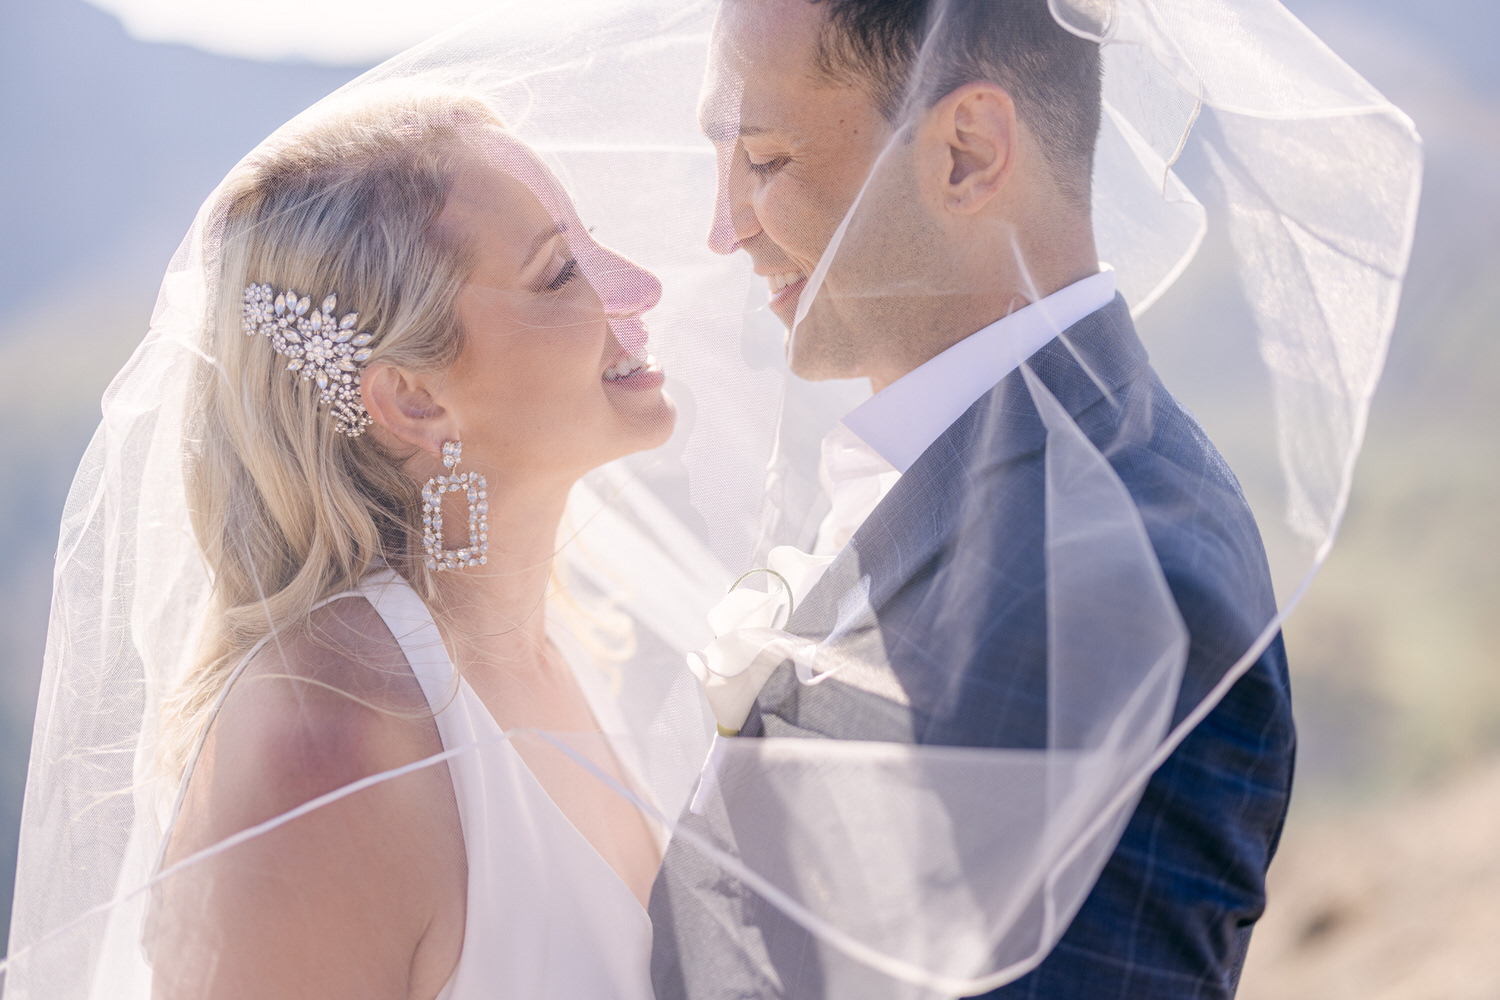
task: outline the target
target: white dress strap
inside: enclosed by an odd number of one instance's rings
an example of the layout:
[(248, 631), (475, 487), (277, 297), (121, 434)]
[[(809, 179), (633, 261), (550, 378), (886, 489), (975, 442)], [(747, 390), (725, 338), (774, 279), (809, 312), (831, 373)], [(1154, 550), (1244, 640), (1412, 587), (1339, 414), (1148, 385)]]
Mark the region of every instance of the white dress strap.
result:
[(651, 923), (643, 907), (622, 880), (562, 812), (533, 775), (471, 686), (455, 671), (431, 614), (414, 590), (396, 574), (388, 571), (370, 575), (361, 590), (396, 638), (431, 705), (448, 760), (467, 853), (468, 887), (464, 945), (457, 968), (438, 1000), (488, 1000), (499, 997), (532, 1000), (571, 1000), (578, 997), (610, 997), (622, 1000), (653, 1000), (650, 978)]

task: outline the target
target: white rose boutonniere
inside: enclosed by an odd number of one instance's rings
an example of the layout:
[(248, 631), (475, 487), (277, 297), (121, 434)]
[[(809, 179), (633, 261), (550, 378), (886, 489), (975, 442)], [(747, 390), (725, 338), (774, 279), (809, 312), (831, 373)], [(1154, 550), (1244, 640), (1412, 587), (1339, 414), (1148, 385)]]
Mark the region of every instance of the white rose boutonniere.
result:
[[(791, 546), (778, 546), (769, 553), (767, 567), (745, 573), (730, 591), (707, 615), (715, 638), (705, 649), (688, 654), (688, 666), (702, 683), (722, 736), (737, 735), (763, 685), (782, 662), (793, 659), (801, 676), (812, 673), (818, 646), (814, 641), (784, 631), (798, 601), (805, 597), (832, 561), (833, 556), (813, 556)], [(763, 574), (771, 583), (768, 592), (739, 588), (739, 584)]]

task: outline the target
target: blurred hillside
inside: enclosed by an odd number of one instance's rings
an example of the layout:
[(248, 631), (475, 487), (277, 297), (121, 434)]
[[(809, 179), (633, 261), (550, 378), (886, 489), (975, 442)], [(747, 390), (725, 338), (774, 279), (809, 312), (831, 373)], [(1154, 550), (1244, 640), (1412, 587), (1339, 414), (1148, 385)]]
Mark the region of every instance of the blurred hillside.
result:
[(1477, 0), (1422, 3), (1403, 0), (1305, 0), (1287, 5), (1415, 120), (1427, 144), (1423, 202), (1401, 313), (1341, 537), (1307, 599), (1286, 628), (1302, 747), (1291, 817), (1271, 876), (1269, 908), (1255, 935), (1239, 995), (1247, 1000), (1496, 1000), (1500, 988), (1500, 710), (1500, 452), (1494, 442), (1500, 415), (1500, 187), (1493, 164), (1500, 160), (1500, 66), (1490, 41), (1500, 26), (1500, 5)]
[[(1376, 397), (1346, 519), (1330, 560), (1286, 628), (1301, 735), (1296, 809), (1314, 811), (1412, 787), (1500, 749), (1500, 608), (1500, 454), (1491, 440), (1500, 423), (1500, 336), (1500, 191), (1493, 165), (1500, 157), (1500, 84), (1492, 56), (1472, 45), (1468, 32), (1500, 27), (1500, 5), (1475, 5), (1467, 24), (1453, 15), (1466, 4), (1356, 3), (1349, 0), (1303, 0), (1289, 4), (1323, 39), (1415, 119), (1425, 141), (1424, 189), (1411, 263), (1387, 367)], [(1156, 329), (1211, 330), (1238, 296), (1212, 236), (1182, 279), (1140, 323), (1149, 345)], [(1186, 157), (1181, 167), (1191, 183), (1193, 163)], [(1211, 408), (1212, 400), (1188, 400)]]
[(1271, 907), (1254, 936), (1239, 995), (1241, 1000), (1489, 1000), (1500, 997), (1500, 965), (1494, 954), (1500, 936), (1500, 761), (1440, 779), (1434, 786), (1390, 798), (1373, 799), (1353, 809), (1315, 821), (1301, 821), (1290, 830), (1270, 876)]
[[(1500, 745), (1500, 464), (1492, 438), (1500, 422), (1500, 145), (1500, 61), (1493, 56), (1500, 6), (1490, 0), (1287, 0), (1329, 44), (1414, 117), (1428, 144), (1424, 199), (1411, 269), (1385, 380), (1376, 401), (1341, 541), (1287, 631), (1302, 745), (1293, 815), (1273, 877), (1272, 907), (1256, 937), (1242, 993), (1248, 1000), (1500, 998), (1485, 945), (1500, 933), (1500, 785), (1495, 778)], [(59, 513), (73, 470), (94, 426), (102, 388), (144, 332), (159, 277), (200, 202), (240, 155), (281, 122), (354, 75), (356, 70), (240, 61), (128, 39), (113, 19), (78, 0), (8, 0), (0, 5), (0, 224), (0, 426), (0, 618), (0, 900), (8, 900)], [(1207, 251), (1142, 326), (1216, 310), (1225, 278)]]
[[(6, 385), (0, 396), (0, 480), (0, 585), (0, 899), (10, 900), (20, 808), (50, 596), (51, 566), (61, 508), (74, 469), (99, 417), (99, 399), (104, 387), (146, 330), (158, 282), (199, 205), (237, 159), (282, 122), (356, 75), (359, 69), (265, 64), (213, 56), (182, 46), (146, 45), (128, 38), (115, 19), (78, 0), (5, 1), (0, 6), (0, 176), (0, 362)], [(0, 942), (8, 925), (9, 903), (0, 908)]]

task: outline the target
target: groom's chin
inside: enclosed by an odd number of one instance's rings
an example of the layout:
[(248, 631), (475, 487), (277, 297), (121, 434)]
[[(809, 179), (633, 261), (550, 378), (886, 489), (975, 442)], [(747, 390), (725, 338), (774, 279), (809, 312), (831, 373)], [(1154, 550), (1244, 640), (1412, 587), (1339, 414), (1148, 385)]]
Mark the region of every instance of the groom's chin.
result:
[(821, 381), (854, 378), (859, 375), (856, 353), (853, 349), (852, 331), (844, 330), (837, 324), (830, 324), (810, 311), (795, 331), (788, 331), (786, 351), (789, 370), (798, 377), (810, 381)]

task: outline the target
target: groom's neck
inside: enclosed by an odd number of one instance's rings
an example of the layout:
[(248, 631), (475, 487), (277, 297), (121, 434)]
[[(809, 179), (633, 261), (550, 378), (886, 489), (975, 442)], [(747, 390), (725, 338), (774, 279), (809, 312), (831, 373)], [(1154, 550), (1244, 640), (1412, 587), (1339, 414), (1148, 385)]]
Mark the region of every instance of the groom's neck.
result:
[(949, 287), (934, 294), (920, 321), (894, 316), (882, 346), (888, 352), (884, 362), (868, 366), (872, 390), (876, 392), (985, 327), (1099, 271), (1098, 255), (1088, 213), (1081, 211), (973, 227), (954, 238)]

